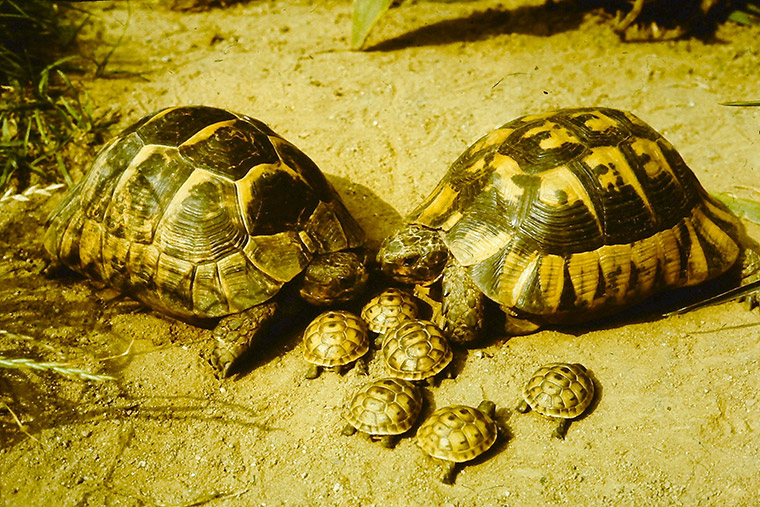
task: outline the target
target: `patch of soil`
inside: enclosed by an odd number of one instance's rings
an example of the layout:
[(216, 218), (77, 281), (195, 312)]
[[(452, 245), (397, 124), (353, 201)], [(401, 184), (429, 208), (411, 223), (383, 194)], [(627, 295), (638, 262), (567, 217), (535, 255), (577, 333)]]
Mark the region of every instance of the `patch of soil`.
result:
[[(461, 468), (454, 486), (440, 484), (436, 468), (408, 437), (390, 451), (361, 438), (340, 436), (342, 407), (364, 379), (352, 371), (308, 380), (297, 329), (263, 351), (260, 365), (238, 378), (218, 380), (200, 356), (211, 332), (169, 319), (74, 276), (45, 277), (40, 236), (55, 198), (0, 202), (0, 329), (35, 340), (0, 334), (4, 356), (54, 361), (115, 376), (116, 381), (85, 381), (9, 368), (0, 373), (0, 399), (22, 419), (28, 434), (19, 431), (7, 409), (0, 405), (0, 503), (7, 505), (308, 505), (377, 506), (638, 505), (754, 505), (760, 485), (757, 467), (760, 451), (760, 319), (734, 302), (676, 317), (621, 320), (580, 330), (557, 329), (509, 339), (495, 336), (481, 349), (457, 352), (458, 376), (431, 389), (425, 413), (451, 403), (477, 405), (485, 396), (497, 403), (503, 438), (487, 456)], [(161, 107), (205, 103), (258, 117), (310, 155), (328, 175), (376, 246), (432, 188), (458, 154), (484, 133), (520, 115), (571, 106), (609, 106), (632, 111), (667, 136), (708, 189), (724, 192), (757, 185), (760, 144), (760, 108), (724, 108), (722, 101), (758, 99), (760, 28), (723, 23), (713, 39), (626, 44), (613, 33), (610, 15), (532, 0), (406, 3), (390, 11), (370, 37), (368, 52), (348, 51), (350, 2), (293, 0), (252, 2), (196, 13), (178, 13), (151, 2), (100, 2), (92, 6), (99, 28), (85, 34), (86, 45), (103, 49), (121, 39), (102, 78), (83, 83), (98, 110), (119, 110), (123, 126)], [(540, 364), (556, 360), (582, 363), (594, 374), (600, 393), (591, 413), (571, 425), (564, 441), (550, 438), (551, 420), (515, 412), (523, 383)], [(371, 378), (384, 375), (376, 357), (369, 365)]]

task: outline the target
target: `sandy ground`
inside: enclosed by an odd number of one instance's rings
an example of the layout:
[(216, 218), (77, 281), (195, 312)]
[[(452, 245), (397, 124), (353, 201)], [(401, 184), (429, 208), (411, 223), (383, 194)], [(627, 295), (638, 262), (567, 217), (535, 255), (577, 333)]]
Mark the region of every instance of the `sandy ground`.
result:
[[(1, 371), (0, 397), (22, 420), (29, 434), (20, 433), (9, 412), (0, 407), (0, 503), (4, 505), (339, 505), (343, 506), (756, 505), (760, 482), (760, 363), (759, 316), (731, 303), (672, 318), (623, 319), (582, 330), (557, 329), (510, 339), (494, 336), (483, 349), (456, 352), (457, 378), (430, 389), (425, 413), (453, 402), (475, 405), (486, 396), (497, 404), (502, 437), (490, 453), (461, 470), (453, 487), (437, 482), (438, 470), (407, 437), (390, 451), (361, 438), (340, 436), (342, 406), (364, 379), (352, 371), (307, 381), (297, 329), (263, 350), (247, 374), (218, 381), (200, 356), (210, 332), (169, 319), (78, 278), (46, 279), (40, 238), (45, 216), (62, 194), (0, 204), (0, 329), (35, 340), (2, 335), (3, 355), (61, 362), (114, 376), (116, 381), (86, 382), (20, 370)], [(409, 2), (391, 11), (369, 40), (370, 52), (348, 51), (350, 2), (260, 1), (194, 14), (173, 12), (150, 1), (94, 5), (96, 28), (84, 33), (85, 47), (101, 58), (124, 35), (108, 64), (106, 77), (84, 82), (97, 111), (119, 110), (123, 126), (154, 110), (176, 104), (203, 104), (228, 108), (260, 118), (312, 157), (331, 179), (375, 245), (425, 196), (462, 149), (491, 129), (521, 115), (563, 107), (593, 105), (630, 109), (664, 134), (678, 149), (709, 190), (743, 192), (742, 186), (759, 185), (760, 109), (721, 107), (720, 101), (760, 98), (760, 27), (721, 25), (714, 40), (623, 44), (611, 30), (611, 17), (603, 12), (544, 7), (540, 1)], [(592, 371), (600, 392), (591, 413), (571, 425), (565, 441), (550, 438), (551, 421), (514, 412), (524, 382), (537, 365), (554, 360), (581, 362)], [(383, 374), (377, 358), (369, 364), (372, 378)]]

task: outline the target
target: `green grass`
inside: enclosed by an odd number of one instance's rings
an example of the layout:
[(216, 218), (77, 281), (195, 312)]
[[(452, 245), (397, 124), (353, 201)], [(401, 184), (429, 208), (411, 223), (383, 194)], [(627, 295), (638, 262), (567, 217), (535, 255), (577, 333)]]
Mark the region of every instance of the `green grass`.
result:
[(353, 7), (351, 45), (353, 49), (361, 49), (364, 45), (369, 34), (372, 28), (375, 24), (391, 6), (393, 0), (353, 0)]
[(755, 25), (760, 24), (760, 3), (756, 0), (749, 0), (739, 5), (738, 8), (731, 12), (728, 17), (729, 20), (742, 24), (751, 25)]
[(68, 186), (72, 184), (65, 153), (75, 140), (79, 144), (107, 126), (110, 120), (95, 116), (87, 94), (68, 77), (82, 71), (74, 65), (85, 60), (76, 53), (76, 37), (89, 18), (86, 12), (69, 4), (58, 5), (48, 0), (0, 0), (0, 194), (10, 188), (19, 192), (33, 184), (64, 181)]

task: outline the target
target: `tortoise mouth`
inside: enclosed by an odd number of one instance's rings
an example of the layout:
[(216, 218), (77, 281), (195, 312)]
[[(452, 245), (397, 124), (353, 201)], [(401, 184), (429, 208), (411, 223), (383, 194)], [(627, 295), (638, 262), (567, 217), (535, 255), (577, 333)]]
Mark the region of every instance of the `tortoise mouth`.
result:
[(429, 285), (435, 282), (439, 277), (443, 268), (437, 269), (419, 265), (409, 266), (402, 264), (395, 264), (385, 263), (382, 267), (384, 273), (391, 278), (400, 283), (412, 285)]

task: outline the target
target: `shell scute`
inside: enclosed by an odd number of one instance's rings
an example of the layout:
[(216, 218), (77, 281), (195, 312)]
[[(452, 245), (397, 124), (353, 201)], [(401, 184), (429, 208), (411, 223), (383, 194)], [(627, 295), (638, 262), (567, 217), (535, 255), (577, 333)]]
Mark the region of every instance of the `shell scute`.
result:
[(393, 288), (389, 288), (369, 300), (362, 309), (361, 316), (367, 324), (370, 331), (381, 334), (405, 321), (415, 319), (418, 313), (418, 306), (414, 297), (408, 293), (399, 289)]
[(172, 107), (159, 111), (140, 120), (123, 132), (127, 135), (136, 131), (145, 144), (154, 144), (167, 146), (178, 147), (206, 126), (236, 119), (236, 115), (226, 110), (203, 106), (185, 106), (181, 107)]

